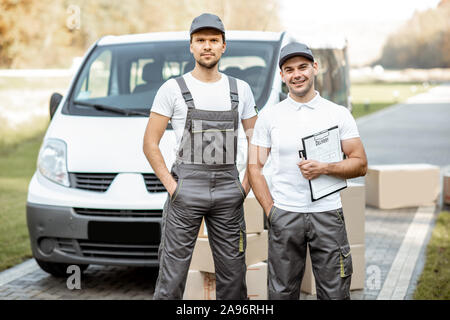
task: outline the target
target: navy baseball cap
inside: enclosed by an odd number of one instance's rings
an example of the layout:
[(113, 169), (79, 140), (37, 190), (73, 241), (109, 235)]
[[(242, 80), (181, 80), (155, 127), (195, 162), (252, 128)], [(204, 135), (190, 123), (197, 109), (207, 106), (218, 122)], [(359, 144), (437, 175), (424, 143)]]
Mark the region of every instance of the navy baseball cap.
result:
[(286, 45), (280, 50), (279, 66), (281, 70), (282, 65), (289, 59), (296, 56), (302, 56), (314, 62), (314, 58), (311, 50), (305, 44), (297, 42), (293, 42)]
[(190, 35), (202, 29), (210, 28), (215, 29), (223, 33), (225, 33), (225, 29), (223, 24), (220, 18), (216, 15), (208, 13), (205, 13), (193, 19), (190, 29)]

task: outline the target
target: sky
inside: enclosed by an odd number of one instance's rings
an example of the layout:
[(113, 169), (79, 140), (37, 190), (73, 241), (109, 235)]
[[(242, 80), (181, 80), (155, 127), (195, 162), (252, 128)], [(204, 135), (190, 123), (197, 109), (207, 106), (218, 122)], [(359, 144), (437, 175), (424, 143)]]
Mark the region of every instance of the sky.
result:
[(363, 65), (369, 63), (379, 57), (383, 45), (389, 34), (393, 32), (411, 17), (415, 11), (422, 11), (436, 7), (440, 0), (307, 0), (280, 0), (280, 19), (285, 29), (301, 41), (304, 38), (306, 43), (312, 37), (326, 40), (335, 39), (347, 39), (350, 65)]

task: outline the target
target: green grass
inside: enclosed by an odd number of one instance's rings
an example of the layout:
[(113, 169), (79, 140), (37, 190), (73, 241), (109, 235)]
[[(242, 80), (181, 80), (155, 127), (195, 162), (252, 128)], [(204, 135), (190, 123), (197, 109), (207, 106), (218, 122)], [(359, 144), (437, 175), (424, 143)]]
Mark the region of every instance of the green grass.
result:
[[(26, 96), (30, 92), (37, 92), (47, 90), (57, 92), (64, 94), (66, 89), (69, 85), (70, 81), (70, 77), (60, 77), (56, 78), (42, 77), (0, 77), (0, 92), (6, 101), (0, 101), (3, 112), (9, 112), (13, 113), (17, 112), (16, 108), (23, 112), (24, 106), (20, 105), (20, 109), (17, 102), (13, 103), (13, 99), (8, 99), (10, 95), (18, 95), (18, 93)], [(31, 120), (23, 121), (17, 125), (12, 125), (6, 116), (0, 112), (0, 154), (10, 147), (35, 136), (47, 128), (49, 121), (49, 116), (33, 116)], [(43, 102), (41, 95), (37, 95), (38, 101), (30, 100), (33, 104), (28, 106), (28, 108), (36, 108), (38, 103), (45, 103), (46, 109), (50, 100), (50, 93)], [(28, 97), (19, 103), (25, 105), (30, 102)], [(31, 96), (34, 97), (32, 93)]]
[(26, 223), (26, 202), (28, 186), (32, 176), (36, 168), (36, 162), (38, 153), (44, 133), (42, 131), (33, 137), (20, 142), (19, 144), (13, 145), (0, 149), (0, 270), (3, 270), (19, 263), (32, 256)]
[[(26, 220), (26, 202), (29, 182), (36, 169), (37, 156), (44, 135), (49, 123), (49, 116), (35, 116), (31, 119), (15, 125), (8, 122), (8, 118), (0, 114), (0, 271), (13, 266), (31, 257), (31, 251)], [(70, 78), (40, 78), (14, 77), (10, 78), (0, 77), (0, 91), (7, 100), (0, 103), (6, 111), (15, 112), (14, 108), (21, 106), (16, 104), (10, 104), (9, 95), (23, 91), (24, 96), (29, 91), (49, 90), (62, 92), (61, 89), (69, 85)]]
[(353, 109), (352, 113), (354, 118), (356, 119), (363, 116), (370, 114), (383, 109), (392, 105), (394, 104), (390, 103), (372, 103), (368, 106), (364, 104), (357, 104), (353, 103)]
[(414, 294), (414, 299), (419, 300), (450, 300), (450, 211), (442, 211), (438, 217), (429, 242), (427, 247), (426, 256), (426, 262)]
[(0, 116), (0, 156), (6, 153), (12, 148), (24, 141), (32, 138), (46, 130), (48, 126), (49, 122), (49, 116), (35, 117), (29, 121), (24, 122), (17, 126), (11, 126), (8, 124), (6, 119)]
[(405, 101), (410, 97), (417, 94), (425, 92), (433, 86), (426, 85), (425, 87), (422, 83), (352, 83), (351, 88), (351, 92), (353, 108), (353, 117), (358, 118), (380, 110), (394, 104)]

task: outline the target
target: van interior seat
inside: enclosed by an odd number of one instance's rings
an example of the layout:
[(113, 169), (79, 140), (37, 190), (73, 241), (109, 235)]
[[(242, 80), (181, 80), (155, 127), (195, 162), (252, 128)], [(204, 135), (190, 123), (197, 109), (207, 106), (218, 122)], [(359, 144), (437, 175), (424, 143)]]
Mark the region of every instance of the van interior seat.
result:
[(237, 79), (242, 79), (243, 73), (241, 69), (237, 67), (227, 67), (223, 72), (228, 75), (232, 77), (239, 78)]
[(253, 66), (243, 70), (243, 75), (242, 80), (246, 81), (250, 86), (251, 87), (254, 94), (255, 95), (259, 95), (262, 90), (264, 89), (264, 85), (266, 81), (267, 73), (267, 68), (262, 66)]
[(244, 70), (243, 75), (243, 79), (251, 85), (258, 85), (258, 80), (261, 79), (261, 78), (264, 73), (266, 68), (261, 66), (254, 66)]
[(147, 83), (138, 85), (134, 88), (133, 93), (138, 93), (148, 91), (154, 89), (158, 89), (164, 82), (162, 74), (162, 65), (152, 62), (154, 63), (147, 63), (144, 67), (142, 73), (142, 79)]

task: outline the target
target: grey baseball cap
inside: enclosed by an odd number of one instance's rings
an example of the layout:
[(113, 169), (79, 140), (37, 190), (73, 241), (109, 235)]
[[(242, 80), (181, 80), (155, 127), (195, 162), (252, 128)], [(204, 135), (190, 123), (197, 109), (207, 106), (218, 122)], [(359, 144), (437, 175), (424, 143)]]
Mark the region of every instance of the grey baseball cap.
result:
[(220, 18), (216, 15), (208, 13), (205, 13), (193, 19), (190, 29), (190, 33), (191, 35), (196, 32), (202, 29), (210, 28), (219, 30), (220, 32), (225, 33), (225, 29), (223, 24)]
[(311, 50), (305, 44), (297, 42), (293, 42), (286, 45), (280, 50), (279, 64), (280, 70), (285, 61), (296, 56), (302, 56), (312, 61), (314, 61), (314, 57)]

